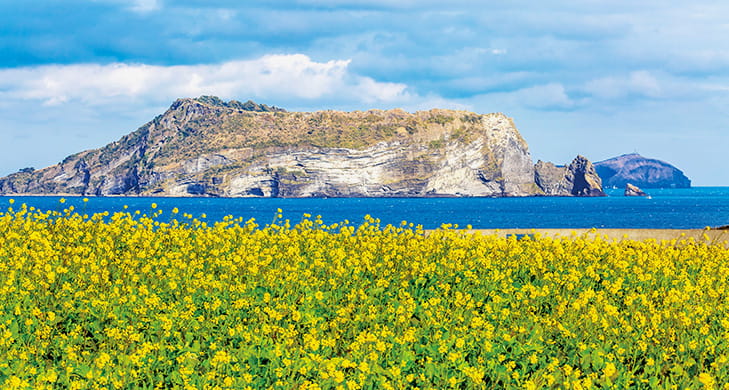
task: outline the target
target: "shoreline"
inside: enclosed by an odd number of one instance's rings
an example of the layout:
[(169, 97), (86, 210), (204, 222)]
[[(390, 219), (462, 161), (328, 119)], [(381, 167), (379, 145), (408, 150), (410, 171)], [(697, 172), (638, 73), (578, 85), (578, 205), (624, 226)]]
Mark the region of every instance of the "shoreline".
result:
[(519, 237), (539, 235), (543, 237), (558, 238), (584, 237), (593, 238), (600, 237), (617, 241), (627, 240), (636, 241), (641, 241), (653, 239), (657, 241), (669, 241), (676, 240), (676, 242), (692, 240), (699, 243), (722, 244), (729, 249), (729, 230), (713, 228), (709, 229), (621, 229), (617, 228), (595, 229), (526, 229), (518, 228), (516, 229), (478, 229), (466, 230), (470, 233), (484, 235), (495, 235), (501, 237), (515, 236)]

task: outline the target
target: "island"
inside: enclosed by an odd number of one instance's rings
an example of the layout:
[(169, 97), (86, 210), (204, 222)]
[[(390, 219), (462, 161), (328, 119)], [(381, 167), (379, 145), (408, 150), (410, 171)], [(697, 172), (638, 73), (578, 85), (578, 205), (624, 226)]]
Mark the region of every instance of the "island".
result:
[(691, 180), (680, 170), (674, 166), (666, 162), (660, 160), (644, 157), (636, 153), (632, 153), (619, 156), (595, 163), (595, 168), (598, 174), (603, 179), (603, 185), (607, 188), (623, 188), (630, 184), (642, 188), (691, 188)]
[(335, 111), (289, 112), (280, 108), (252, 102), (224, 101), (212, 95), (177, 100), (163, 113), (133, 132), (103, 147), (71, 155), (58, 164), (38, 170), (25, 169), (0, 179), (0, 194), (38, 195), (126, 196), (301, 197), (444, 197), (604, 196), (601, 180), (591, 162), (580, 155), (567, 167), (541, 162), (534, 164), (527, 143), (518, 131), (512, 119), (501, 113), (481, 114), (465, 111), (438, 109), (409, 113), (399, 109), (344, 112)]

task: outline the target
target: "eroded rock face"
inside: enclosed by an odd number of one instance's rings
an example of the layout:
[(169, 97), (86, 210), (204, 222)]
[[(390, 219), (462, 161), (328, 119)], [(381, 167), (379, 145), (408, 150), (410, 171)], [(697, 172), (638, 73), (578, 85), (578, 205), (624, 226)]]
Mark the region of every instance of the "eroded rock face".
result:
[(643, 191), (638, 187), (629, 183), (626, 186), (624, 193), (625, 196), (633, 196), (644, 197), (649, 195)]
[(509, 118), (501, 114), (481, 115), (463, 111), (435, 110), (407, 113), (401, 110), (354, 112), (349, 113), (326, 111), (310, 113), (292, 112), (253, 103), (225, 103), (211, 96), (198, 99), (179, 99), (165, 113), (120, 140), (99, 149), (82, 152), (67, 158), (60, 164), (40, 170), (16, 173), (0, 180), (0, 193), (11, 194), (143, 195), (150, 196), (354, 197), (421, 196), (526, 196), (543, 194), (534, 181), (534, 167), (527, 145)]
[(606, 196), (602, 188), (601, 179), (597, 174), (593, 165), (589, 160), (582, 156), (578, 155), (569, 166), (555, 166), (553, 163), (538, 161), (535, 167), (535, 183), (547, 196)]
[(566, 180), (567, 168), (566, 166), (557, 166), (550, 162), (544, 162), (540, 160), (535, 164), (535, 184), (543, 191), (545, 195), (552, 196), (571, 196), (571, 188), (568, 188), (568, 184)]

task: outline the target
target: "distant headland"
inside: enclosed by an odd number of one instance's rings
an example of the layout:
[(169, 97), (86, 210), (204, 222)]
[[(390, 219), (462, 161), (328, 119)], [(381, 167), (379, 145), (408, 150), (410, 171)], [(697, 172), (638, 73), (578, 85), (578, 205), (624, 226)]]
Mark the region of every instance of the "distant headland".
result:
[(623, 155), (595, 163), (595, 168), (598, 174), (602, 178), (604, 187), (624, 188), (629, 184), (644, 188), (691, 188), (691, 180), (680, 170), (674, 166), (663, 161), (644, 157), (636, 153)]

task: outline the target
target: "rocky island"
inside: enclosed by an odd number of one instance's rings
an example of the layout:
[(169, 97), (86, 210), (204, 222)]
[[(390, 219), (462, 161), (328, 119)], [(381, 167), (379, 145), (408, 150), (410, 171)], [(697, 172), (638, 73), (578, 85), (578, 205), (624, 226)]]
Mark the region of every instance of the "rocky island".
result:
[(629, 184), (642, 188), (691, 188), (691, 180), (685, 176), (683, 172), (674, 166), (663, 161), (644, 157), (636, 153), (623, 155), (595, 163), (595, 168), (598, 174), (603, 180), (604, 187), (621, 188), (625, 187)]
[(510, 118), (502, 114), (477, 114), (472, 112), (436, 109), (411, 113), (399, 110), (293, 112), (252, 102), (224, 101), (216, 97), (205, 96), (195, 99), (179, 99), (163, 114), (117, 141), (98, 149), (84, 151), (65, 158), (61, 163), (39, 170), (25, 169), (0, 179), (0, 194), (56, 194), (73, 195), (275, 197), (417, 197), (462, 196), (500, 197), (511, 196), (603, 196), (601, 181), (589, 160), (579, 155), (568, 168), (540, 162), (535, 166), (526, 143)]
[(633, 197), (648, 197), (649, 195), (643, 191), (638, 187), (632, 184), (628, 183), (624, 191), (624, 196)]

